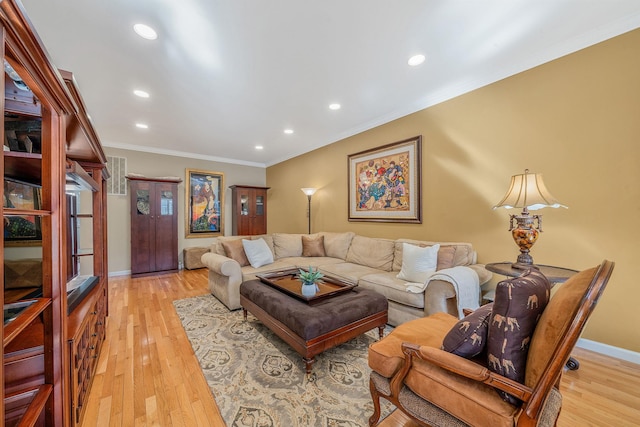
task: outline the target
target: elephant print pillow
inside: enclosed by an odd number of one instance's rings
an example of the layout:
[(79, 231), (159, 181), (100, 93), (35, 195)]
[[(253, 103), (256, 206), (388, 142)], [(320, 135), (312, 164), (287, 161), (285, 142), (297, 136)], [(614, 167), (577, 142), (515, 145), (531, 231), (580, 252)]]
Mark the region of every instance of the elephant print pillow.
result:
[[(519, 382), (524, 383), (526, 362), (530, 340), (539, 319), (550, 298), (550, 283), (546, 277), (536, 269), (532, 267), (521, 276), (499, 282), (496, 288), (495, 298), (487, 332), (487, 361), (489, 369), (504, 376)], [(518, 399), (504, 392), (499, 392), (503, 399), (513, 404), (519, 404)]]

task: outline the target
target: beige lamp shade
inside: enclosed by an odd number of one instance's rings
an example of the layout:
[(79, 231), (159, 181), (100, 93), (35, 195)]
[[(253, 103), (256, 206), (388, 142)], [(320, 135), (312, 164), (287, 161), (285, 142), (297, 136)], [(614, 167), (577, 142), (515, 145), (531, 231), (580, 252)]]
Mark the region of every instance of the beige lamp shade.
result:
[(315, 188), (301, 188), (301, 189), (307, 196), (311, 196), (318, 190)]
[(514, 208), (524, 208), (530, 210), (536, 210), (548, 207), (556, 208), (561, 207), (566, 208), (568, 207), (559, 203), (551, 194), (546, 187), (542, 178), (542, 174), (530, 173), (525, 169), (525, 173), (512, 176), (510, 186), (507, 192), (501, 201), (492, 208), (495, 209), (502, 207), (509, 209)]

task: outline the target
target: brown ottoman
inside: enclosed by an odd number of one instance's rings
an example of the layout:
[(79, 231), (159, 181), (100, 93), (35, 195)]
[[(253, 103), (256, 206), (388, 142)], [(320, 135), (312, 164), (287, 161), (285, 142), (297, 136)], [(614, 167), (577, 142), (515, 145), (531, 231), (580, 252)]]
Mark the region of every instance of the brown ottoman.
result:
[(334, 347), (377, 327), (381, 339), (387, 320), (388, 303), (384, 296), (373, 291), (356, 287), (351, 291), (327, 299), (312, 305), (290, 296), (258, 280), (242, 282), (240, 289), (240, 301), (246, 318), (248, 310), (302, 356), (306, 365), (306, 372), (310, 374), (315, 355)]
[(184, 267), (189, 270), (203, 268), (205, 267), (201, 260), (202, 255), (209, 252), (209, 248), (205, 247), (192, 247), (188, 248), (184, 248), (183, 253)]

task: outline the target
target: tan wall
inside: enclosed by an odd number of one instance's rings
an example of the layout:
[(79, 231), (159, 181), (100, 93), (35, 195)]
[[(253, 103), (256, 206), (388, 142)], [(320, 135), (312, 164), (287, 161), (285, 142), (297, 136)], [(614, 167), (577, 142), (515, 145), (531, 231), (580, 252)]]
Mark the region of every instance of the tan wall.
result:
[[(231, 192), (228, 187), (235, 184), (241, 184), (265, 186), (265, 169), (260, 167), (242, 166), (225, 163), (125, 150), (105, 147), (105, 153), (110, 156), (127, 157), (127, 172), (142, 174), (149, 177), (174, 176), (182, 177), (183, 182), (178, 185), (178, 247), (179, 259), (182, 260), (182, 251), (184, 247), (205, 246), (210, 246), (212, 238), (185, 238), (185, 189), (186, 169), (198, 169), (224, 173), (225, 183), (224, 216), (224, 224), (225, 234), (231, 234)], [(129, 195), (126, 196), (108, 196), (107, 207), (109, 272), (114, 273), (130, 271), (130, 206)]]
[[(599, 264), (604, 258), (616, 261), (616, 268), (609, 285), (582, 337), (634, 351), (640, 351), (640, 333), (635, 316), (640, 295), (640, 264), (637, 260), (640, 233), (635, 224), (640, 208), (640, 29), (592, 47), (274, 166), (267, 168), (267, 184), (270, 188), (268, 232), (307, 232), (306, 199), (299, 187), (319, 187), (312, 200), (312, 230), (336, 231), (352, 230), (362, 235), (395, 238), (399, 237), (472, 242), (479, 253), (479, 262), (515, 261), (518, 251), (508, 231), (508, 211), (491, 209), (506, 192), (511, 175), (521, 173), (526, 168), (542, 174), (551, 193), (570, 209), (539, 210), (544, 216), (544, 231), (532, 251), (536, 263), (583, 269)], [(354, 222), (347, 221), (347, 158), (349, 154), (415, 136), (423, 135), (422, 178), (423, 220), (421, 225)]]

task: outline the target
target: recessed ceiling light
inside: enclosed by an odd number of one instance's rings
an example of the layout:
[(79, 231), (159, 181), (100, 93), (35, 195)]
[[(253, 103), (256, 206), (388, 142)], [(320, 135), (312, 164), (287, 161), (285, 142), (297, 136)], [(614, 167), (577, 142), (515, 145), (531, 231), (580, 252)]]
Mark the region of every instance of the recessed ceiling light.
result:
[(333, 103), (329, 105), (329, 109), (334, 110), (339, 110), (341, 107), (341, 105), (337, 103)]
[(142, 90), (140, 90), (137, 89), (132, 92), (137, 96), (143, 98), (149, 98), (150, 96), (151, 95), (147, 92)]
[(142, 129), (148, 129), (148, 125), (143, 123), (136, 123), (135, 127)]
[(144, 24), (135, 24), (133, 27), (135, 32), (140, 36), (144, 38), (149, 40), (153, 40), (157, 39), (158, 35), (154, 29)]
[(292, 134), (295, 132), (291, 129), (285, 129), (284, 132), (286, 134)]
[(256, 145), (255, 148), (257, 150), (263, 150), (264, 147), (260, 145)]
[(416, 66), (421, 64), (425, 61), (426, 57), (424, 55), (420, 54), (416, 55), (415, 55), (409, 58), (408, 63), (411, 66)]

